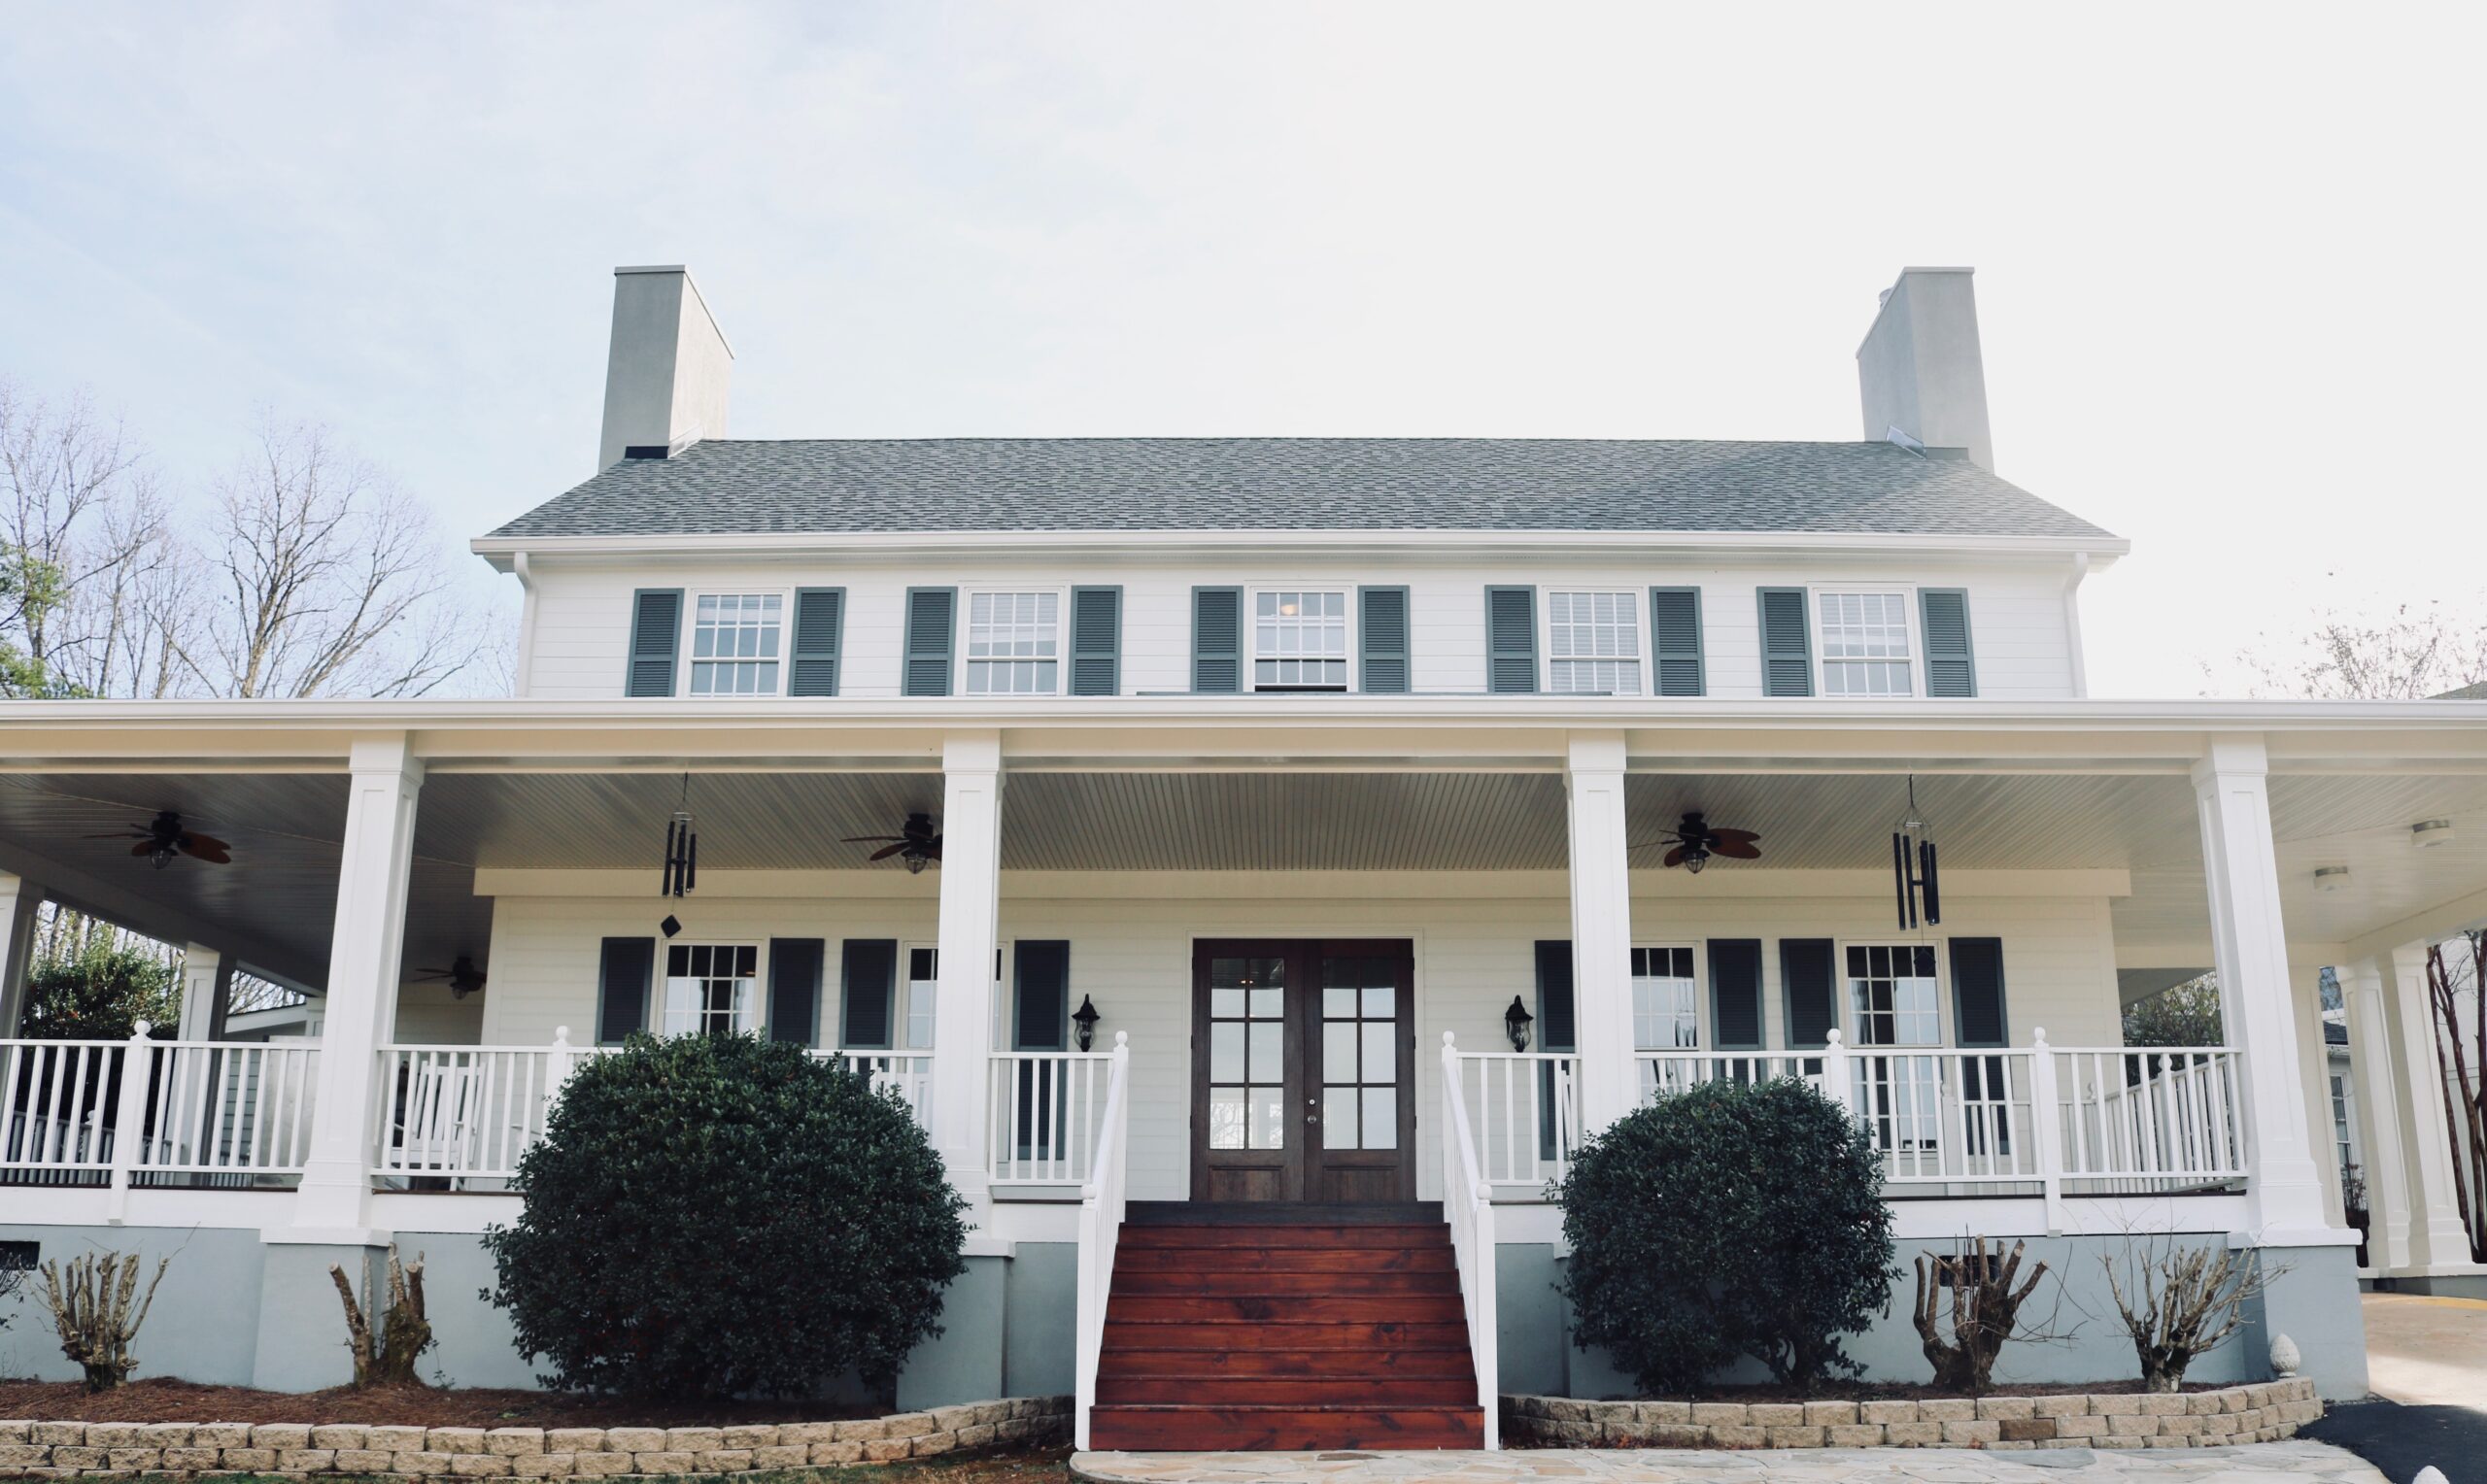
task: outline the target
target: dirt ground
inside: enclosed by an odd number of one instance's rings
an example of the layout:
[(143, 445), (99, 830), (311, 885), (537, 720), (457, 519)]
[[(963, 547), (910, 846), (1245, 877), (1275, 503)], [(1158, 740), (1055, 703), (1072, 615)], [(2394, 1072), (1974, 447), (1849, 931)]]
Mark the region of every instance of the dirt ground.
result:
[(0, 1380), (0, 1418), (101, 1422), (188, 1422), (318, 1423), (443, 1427), (546, 1427), (681, 1426), (828, 1421), (882, 1415), (896, 1406), (842, 1407), (826, 1403), (619, 1400), (531, 1391), (401, 1387), (358, 1392), (346, 1388), (304, 1394), (200, 1385), (170, 1379), (139, 1380), (103, 1394), (87, 1394), (81, 1383)]

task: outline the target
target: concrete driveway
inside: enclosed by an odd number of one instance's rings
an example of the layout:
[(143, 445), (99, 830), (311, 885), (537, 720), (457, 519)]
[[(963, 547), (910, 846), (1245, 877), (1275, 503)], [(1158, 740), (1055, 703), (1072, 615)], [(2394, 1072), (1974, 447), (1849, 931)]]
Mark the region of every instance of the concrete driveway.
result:
[(2377, 1396), (2407, 1405), (2449, 1405), (2487, 1411), (2487, 1300), (2378, 1293), (2362, 1296), (2368, 1349), (2369, 1387)]

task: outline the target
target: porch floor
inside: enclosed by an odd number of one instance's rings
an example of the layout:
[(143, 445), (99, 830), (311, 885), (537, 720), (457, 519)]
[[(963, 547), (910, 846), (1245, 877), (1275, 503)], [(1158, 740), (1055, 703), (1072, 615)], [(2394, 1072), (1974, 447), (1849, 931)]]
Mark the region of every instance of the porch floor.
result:
[(2385, 1475), (2355, 1455), (2328, 1444), (2297, 1440), (2228, 1447), (2131, 1451), (2074, 1449), (2022, 1452), (1955, 1449), (1688, 1450), (1508, 1450), (1504, 1451), (1175, 1453), (1081, 1452), (1070, 1460), (1073, 1477), (1093, 1484), (1780, 1484), (1789, 1480), (1824, 1484), (2385, 1484)]

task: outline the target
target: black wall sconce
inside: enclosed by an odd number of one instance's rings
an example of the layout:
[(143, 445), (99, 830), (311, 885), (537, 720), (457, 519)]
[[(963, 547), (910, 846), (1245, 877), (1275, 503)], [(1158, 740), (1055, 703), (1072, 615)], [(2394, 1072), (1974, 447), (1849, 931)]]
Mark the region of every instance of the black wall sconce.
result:
[(1083, 1053), (1092, 1049), (1096, 1024), (1102, 1019), (1090, 996), (1083, 995), (1082, 1004), (1072, 1018), (1074, 1025), (1077, 1049)]
[(1504, 1017), (1505, 1029), (1515, 1052), (1526, 1052), (1534, 1017), (1524, 1007), (1519, 996), (1516, 995)]

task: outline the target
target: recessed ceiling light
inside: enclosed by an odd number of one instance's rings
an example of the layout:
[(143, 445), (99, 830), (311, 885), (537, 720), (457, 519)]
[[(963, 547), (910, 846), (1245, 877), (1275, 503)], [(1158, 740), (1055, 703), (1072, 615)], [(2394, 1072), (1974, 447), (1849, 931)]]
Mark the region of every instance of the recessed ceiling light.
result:
[(2439, 818), (2421, 822), (2411, 826), (2412, 846), (2421, 849), (2434, 848), (2450, 842), (2454, 836), (2454, 826), (2452, 820)]
[(2317, 892), (2332, 893), (2343, 889), (2349, 882), (2351, 868), (2344, 864), (2318, 867), (2314, 873), (2314, 887)]

